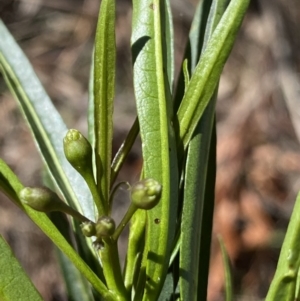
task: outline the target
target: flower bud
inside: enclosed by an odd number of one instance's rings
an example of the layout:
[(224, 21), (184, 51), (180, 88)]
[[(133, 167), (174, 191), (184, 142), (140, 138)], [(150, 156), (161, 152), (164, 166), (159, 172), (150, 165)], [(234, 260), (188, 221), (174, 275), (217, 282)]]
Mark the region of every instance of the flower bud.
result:
[(95, 223), (91, 222), (85, 222), (81, 224), (81, 229), (84, 236), (89, 237), (96, 235), (96, 230)]
[(137, 208), (147, 210), (151, 209), (157, 205), (159, 201), (160, 200), (162, 187), (160, 183), (153, 179), (149, 178), (150, 179), (145, 179), (136, 183), (136, 184), (132, 186), (131, 191), (131, 198), (132, 202)]
[(115, 222), (111, 217), (107, 216), (103, 216), (99, 218), (96, 224), (96, 235), (98, 238), (101, 237), (105, 237), (113, 235), (113, 234), (115, 230)]
[(88, 140), (77, 130), (71, 128), (67, 133), (63, 141), (64, 143), (64, 149), (65, 155), (70, 164), (82, 175), (87, 173), (86, 172), (90, 173), (92, 170), (92, 156), (93, 152), (92, 147)]
[(61, 201), (57, 194), (49, 189), (45, 187), (41, 188), (37, 188), (25, 187), (20, 192), (19, 196), (22, 202), (25, 204), (38, 211), (44, 212), (59, 211), (64, 211), (66, 204)]

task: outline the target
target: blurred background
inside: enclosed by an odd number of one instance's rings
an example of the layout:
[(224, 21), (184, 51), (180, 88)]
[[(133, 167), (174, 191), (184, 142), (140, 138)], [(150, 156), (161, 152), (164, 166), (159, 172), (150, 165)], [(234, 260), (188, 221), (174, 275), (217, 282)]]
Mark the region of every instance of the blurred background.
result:
[[(265, 296), (274, 272), (283, 238), (297, 193), (300, 189), (300, 89), (299, 80), (300, 58), (300, 40), (298, 36), (300, 29), (300, 6), (298, 0), (253, 0), (221, 79), (217, 109), (217, 127), (218, 131), (216, 201), (214, 224), (214, 234), (222, 234), (232, 265), (235, 300), (262, 300)], [(99, 2), (94, 0), (0, 0), (0, 16), (27, 55), (40, 79), (69, 128), (76, 128), (87, 134), (86, 112), (88, 96), (87, 92), (91, 53), (96, 25)], [(0, 232), (6, 239), (45, 300), (50, 301), (67, 301), (65, 289), (56, 260), (54, 246), (33, 223), (1, 193), (0, 198)], [(43, 165), (21, 114), (16, 103), (0, 76), (0, 156), (10, 165), (26, 186), (41, 186), (41, 171)], [(131, 13), (131, 0), (118, 0), (117, 5), (117, 84), (116, 88), (114, 153), (121, 143), (134, 120), (136, 114), (132, 87), (130, 51)], [(177, 74), (180, 65), (192, 17), (195, 10), (196, 0), (172, 0), (174, 22)], [(208, 296), (210, 301), (224, 300), (223, 284), (224, 276), (219, 246), (214, 235), (212, 246), (211, 267)], [(138, 144), (133, 151), (119, 178), (132, 181), (137, 180), (141, 163), (141, 153)], [(118, 200), (117, 216), (123, 213), (126, 207), (126, 197)]]

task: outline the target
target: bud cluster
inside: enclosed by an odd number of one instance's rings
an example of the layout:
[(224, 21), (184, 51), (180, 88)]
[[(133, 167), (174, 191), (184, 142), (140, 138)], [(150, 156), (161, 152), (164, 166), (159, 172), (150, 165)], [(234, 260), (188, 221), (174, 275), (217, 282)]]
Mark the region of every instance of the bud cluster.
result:
[(87, 139), (77, 130), (71, 129), (67, 133), (64, 139), (64, 149), (65, 155), (70, 164), (80, 173), (87, 183), (92, 193), (95, 204), (97, 205), (99, 217), (96, 223), (91, 221), (61, 200), (57, 194), (48, 188), (35, 188), (27, 187), (21, 190), (19, 196), (21, 201), (26, 205), (37, 211), (48, 213), (54, 211), (60, 211), (70, 215), (82, 222), (81, 229), (84, 236), (89, 237), (96, 236), (96, 242), (102, 243), (102, 240), (107, 242), (112, 241), (116, 241), (123, 230), (134, 214), (138, 209), (149, 210), (156, 206), (160, 200), (162, 188), (161, 184), (155, 180), (150, 178), (141, 180), (129, 188), (131, 193), (131, 203), (126, 213), (118, 227), (116, 229), (115, 221), (106, 212), (110, 210), (105, 205), (105, 200), (100, 199), (99, 189), (96, 184), (93, 173), (93, 148)]

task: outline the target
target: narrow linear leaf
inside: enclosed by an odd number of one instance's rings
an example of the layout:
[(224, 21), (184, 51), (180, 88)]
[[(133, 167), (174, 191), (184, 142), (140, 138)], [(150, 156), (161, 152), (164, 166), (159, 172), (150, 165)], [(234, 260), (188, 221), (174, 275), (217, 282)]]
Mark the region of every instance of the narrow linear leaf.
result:
[[(208, 278), (208, 267), (210, 248), (211, 231), (209, 225), (212, 225), (212, 211), (214, 200), (213, 195), (208, 197), (207, 182), (207, 175), (208, 169), (213, 170), (215, 165), (215, 159), (212, 155), (211, 149), (211, 137), (216, 134), (213, 131), (215, 106), (217, 98), (217, 88), (206, 108), (202, 117), (189, 144), (186, 167), (185, 180), (184, 198), (182, 218), (181, 244), (180, 253), (180, 280), (179, 278), (181, 296), (185, 296), (190, 300), (202, 300), (206, 299), (206, 295)], [(210, 7), (210, 11), (205, 29), (205, 33), (200, 44), (197, 34), (195, 39), (190, 33), (191, 57), (196, 58), (200, 51), (204, 51), (208, 41), (226, 9), (226, 5), (224, 0), (219, 1), (215, 0)], [(198, 25), (199, 29), (193, 27), (193, 31), (197, 32), (201, 31), (201, 26), (202, 22), (195, 22), (194, 25)], [(213, 166), (208, 166), (210, 151), (213, 162)], [(214, 183), (215, 179), (213, 178), (213, 182), (212, 189), (214, 189)], [(216, 148), (213, 144), (212, 148)]]
[(163, 25), (163, 32), (166, 32), (165, 33), (162, 39), (162, 43), (164, 43), (164, 48), (166, 49), (165, 54), (165, 60), (167, 60), (166, 64), (167, 70), (168, 85), (170, 88), (170, 93), (172, 94), (174, 86), (174, 78), (175, 70), (174, 61), (175, 63), (174, 54), (174, 42), (173, 21), (171, 7), (170, 0), (165, 0), (165, 7), (163, 11), (164, 15), (164, 18), (162, 18), (165, 23), (161, 25)]
[(198, 300), (206, 300), (207, 296), (207, 288), (209, 271), (210, 255), (210, 248), (212, 235), (215, 192), (216, 168), (216, 122), (214, 118), (213, 125), (211, 135), (208, 159), (208, 167), (206, 173), (205, 191), (204, 198), (201, 221), (201, 229), (199, 262), (198, 277)]
[(94, 61), (93, 57), (94, 55), (94, 51), (93, 53), (92, 60), (90, 68), (89, 82), (88, 89), (88, 121), (88, 139), (92, 146), (95, 147), (95, 137), (94, 124), (95, 124), (94, 120), (95, 116), (94, 107)]
[[(99, 279), (83, 260), (70, 245), (63, 236), (57, 229), (51, 221), (46, 214), (36, 211), (27, 206), (24, 206), (19, 199), (18, 195), (23, 188), (24, 187), (15, 174), (11, 170), (4, 161), (0, 159), (0, 189), (5, 193), (9, 191), (8, 195), (15, 204), (29, 216), (32, 220), (53, 242), (69, 259), (94, 287), (102, 295), (105, 300), (113, 301), (118, 300), (116, 295), (114, 295), (110, 290), (109, 292), (103, 282)], [(6, 187), (6, 188), (2, 190), (2, 187)]]
[(300, 268), (298, 271), (296, 285), (295, 296), (295, 300), (300, 300)]
[(204, 0), (199, 2), (194, 16), (189, 34), (190, 52), (190, 72), (193, 73), (196, 66), (199, 60), (203, 47), (205, 32), (207, 31), (207, 27), (209, 23), (208, 18), (213, 0)]
[(221, 19), (230, 1), (231, 0), (214, 0), (211, 5), (210, 7), (209, 14), (207, 20), (207, 24), (205, 29), (205, 33), (203, 39), (202, 53), (205, 50), (206, 46), (214, 31)]
[(177, 192), (178, 178), (175, 140), (171, 123), (172, 115), (170, 89), (166, 71), (168, 68), (164, 59), (166, 51), (162, 41), (165, 36), (162, 30), (162, 24), (165, 24), (165, 10), (164, 1), (142, 1), (134, 0), (133, 5), (132, 48), (134, 69), (134, 84), (142, 143), (144, 163), (143, 170), (145, 178), (152, 178), (161, 183), (163, 188), (160, 203), (153, 209), (147, 212), (146, 241), (145, 251), (148, 255), (145, 262), (147, 278), (143, 300), (155, 300), (159, 296), (167, 271), (172, 242), (175, 234), (175, 225), (176, 219), (172, 218), (177, 215)]
[(183, 147), (186, 148), (201, 117), (209, 101), (213, 94), (219, 80), (221, 72), (231, 50), (238, 30), (241, 24), (244, 15), (249, 4), (249, 0), (232, 0), (217, 27), (213, 33), (207, 44), (207, 46), (200, 59), (191, 78), (188, 88), (183, 98), (177, 114), (180, 130), (180, 134), (179, 134)]
[(225, 300), (227, 301), (231, 301), (233, 300), (232, 287), (232, 281), (230, 267), (230, 262), (226, 248), (223, 240), (221, 236), (218, 236), (218, 238), (221, 250), (223, 264), (225, 276)]
[(159, 297), (158, 301), (170, 301), (174, 300), (174, 290), (175, 292), (174, 285), (174, 278), (172, 272), (168, 273), (165, 281), (164, 284), (162, 291)]
[(189, 146), (187, 156), (184, 191), (184, 200), (182, 213), (181, 230), (181, 236), (179, 268), (179, 276), (180, 294), (182, 298), (193, 301), (197, 300), (198, 269), (199, 263), (199, 255), (201, 231), (201, 222), (202, 210), (203, 198), (199, 197), (200, 194), (204, 194), (202, 188), (199, 184), (204, 183), (203, 174), (205, 177), (205, 170), (201, 169), (201, 159), (205, 156), (202, 154), (206, 151), (201, 148), (201, 134), (195, 136)]
[(281, 250), (279, 259), (274, 277), (265, 300), (268, 301), (279, 301), (283, 300), (288, 301), (294, 301), (296, 292), (297, 277), (300, 266), (300, 242), (299, 238), (300, 232), (300, 192), (298, 194), (291, 217), (285, 237)]
[[(211, 135), (211, 130), (209, 126), (204, 132), (205, 137), (202, 137), (203, 131), (202, 127), (198, 126), (192, 139), (187, 162), (191, 165), (184, 168), (190, 170), (187, 174), (185, 170), (185, 176), (184, 189), (187, 184), (191, 190), (189, 193), (184, 193), (182, 218), (181, 228), (177, 234), (177, 240), (171, 256), (172, 262), (180, 249), (181, 249), (179, 260), (181, 275), (179, 275), (179, 289), (182, 295), (192, 299), (197, 298), (197, 287), (200, 286), (206, 291), (205, 285), (203, 286), (203, 282), (206, 283), (205, 277), (200, 277), (198, 282), (199, 258), (201, 235), (201, 218), (203, 214), (204, 192), (206, 177), (205, 173), (208, 156), (205, 151)], [(189, 34), (189, 39), (186, 48), (184, 58), (182, 65), (182, 71), (179, 77), (176, 95), (174, 105), (176, 111), (186, 91), (190, 80), (190, 74), (192, 74), (199, 60), (203, 47), (205, 35), (208, 31), (207, 24), (211, 23), (208, 19), (212, 12), (211, 8), (212, 0), (204, 0), (199, 2), (192, 22)], [(214, 110), (214, 104), (211, 104), (204, 116), (202, 124), (210, 124), (210, 120), (213, 118)], [(188, 228), (197, 229), (198, 235), (193, 236), (193, 232), (188, 232)], [(202, 245), (202, 249), (209, 248), (210, 243)], [(182, 235), (185, 243), (181, 244)], [(183, 247), (192, 244), (192, 246), (187, 248)], [(193, 167), (198, 166), (198, 169)]]
[(1, 268), (0, 275), (0, 300), (5, 301), (13, 301), (17, 300), (30, 301), (41, 301), (43, 300), (39, 293), (34, 286), (16, 258), (12, 252), (9, 246), (0, 234), (0, 264)]
[(176, 93), (174, 99), (174, 112), (177, 112), (183, 97), (186, 92), (188, 84), (185, 80), (185, 76), (184, 72), (185, 68), (190, 74), (192, 74), (199, 60), (202, 48), (204, 34), (206, 27), (206, 23), (210, 8), (212, 0), (203, 0), (198, 3), (192, 22), (189, 34), (189, 39), (186, 47), (182, 66), (186, 60), (187, 68), (183, 67), (180, 73), (176, 89)]
[[(59, 249), (56, 249), (60, 268), (63, 274), (68, 296), (72, 301), (94, 301), (91, 288), (83, 274), (79, 271), (63, 252)], [(72, 230), (67, 218), (62, 212), (51, 212), (49, 217), (56, 227), (68, 242), (72, 246), (72, 238), (71, 236)], [(93, 269), (96, 265), (97, 267), (97, 262), (93, 262), (94, 265), (89, 264)]]
[[(67, 129), (36, 76), (29, 62), (4, 25), (0, 20), (0, 68), (7, 83), (20, 105), (30, 128), (35, 138), (35, 141), (47, 167), (48, 172), (52, 180), (61, 192), (67, 202), (91, 220), (95, 220), (94, 205), (89, 190), (85, 182), (77, 172), (73, 168), (65, 158), (62, 141)], [(91, 253), (91, 245), (88, 241), (86, 246)]]
[(66, 285), (68, 296), (72, 301), (95, 301), (90, 287), (86, 280), (81, 273), (63, 253), (58, 251), (58, 256), (60, 268), (61, 268)]
[[(166, 34), (166, 38), (162, 40), (165, 44), (167, 64), (167, 73), (169, 85), (171, 93), (174, 85), (174, 75), (175, 71), (174, 60), (174, 43), (173, 22), (170, 1), (166, 0), (165, 19), (165, 24), (164, 26)], [(112, 163), (112, 171), (111, 182), (113, 183), (127, 156), (139, 132), (139, 128), (138, 119), (136, 118), (133, 125), (128, 134), (128, 135), (118, 151)]]
[(1, 20), (0, 21), (0, 69), (11, 91), (15, 96), (20, 105), (37, 144), (39, 150), (51, 175), (57, 186), (68, 203), (79, 210), (87, 217), (92, 220), (95, 218), (93, 202), (88, 187), (81, 177), (73, 168), (65, 158), (63, 150), (63, 145), (62, 141), (67, 129), (59, 114), (41, 85), (29, 62)]
[[(97, 184), (102, 206), (98, 206), (98, 210), (99, 216), (108, 215), (110, 210), (109, 202), (110, 190), (112, 151), (113, 125), (113, 105), (115, 89), (116, 48), (115, 41), (115, 0), (103, 0), (101, 3), (96, 32), (94, 60), (94, 115), (95, 137), (95, 156)], [(125, 300), (127, 294), (122, 277), (117, 243), (109, 243), (104, 240), (103, 248), (100, 248), (98, 252), (103, 266), (103, 271), (108, 289), (117, 295), (119, 300)]]
[(113, 104), (115, 89), (116, 48), (115, 41), (115, 0), (103, 0), (101, 4), (96, 32), (94, 62), (94, 110), (95, 138), (97, 177), (97, 183), (105, 210), (108, 212), (108, 205), (110, 186), (112, 151), (113, 123)]
[(212, 220), (212, 215), (208, 212), (204, 212), (205, 202), (213, 203), (215, 199), (205, 199), (205, 191), (207, 176), (207, 170), (213, 167), (208, 165), (212, 131), (214, 120), (214, 105), (217, 97), (215, 96), (202, 118), (196, 130), (197, 134), (192, 139), (189, 145), (187, 156), (184, 191), (184, 198), (182, 214), (181, 229), (180, 260), (179, 258), (180, 278), (179, 277), (180, 288), (180, 295), (190, 300), (202, 300), (197, 294), (199, 285), (203, 285), (202, 290), (206, 292), (206, 288), (208, 272), (203, 269), (201, 271), (202, 276), (199, 276), (200, 268), (200, 261), (209, 260), (209, 258), (200, 256), (202, 252), (206, 253), (204, 249), (210, 249), (210, 241), (206, 241), (205, 245), (202, 240), (203, 232), (207, 232), (209, 228), (206, 222), (204, 224), (204, 214)]

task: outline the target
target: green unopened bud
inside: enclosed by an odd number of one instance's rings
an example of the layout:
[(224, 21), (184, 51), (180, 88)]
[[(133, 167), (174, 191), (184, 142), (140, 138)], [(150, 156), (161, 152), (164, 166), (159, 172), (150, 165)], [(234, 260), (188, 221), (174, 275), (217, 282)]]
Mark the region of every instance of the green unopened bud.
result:
[(107, 237), (113, 235), (113, 234), (115, 230), (115, 222), (111, 217), (107, 216), (103, 216), (99, 218), (96, 224), (96, 235), (98, 238), (103, 237)]
[(131, 191), (131, 198), (132, 202), (137, 208), (147, 210), (151, 209), (157, 205), (159, 201), (160, 200), (162, 187), (160, 183), (153, 179), (145, 179), (143, 180), (138, 182), (134, 185), (132, 186)]
[(57, 211), (63, 212), (72, 216), (82, 222), (90, 222), (90, 220), (68, 205), (61, 200), (57, 194), (48, 188), (45, 187), (39, 188), (24, 187), (20, 192), (19, 196), (21, 201), (33, 209), (37, 211), (48, 213), (48, 212)]
[(88, 173), (92, 172), (92, 156), (93, 152), (92, 147), (88, 140), (77, 130), (71, 128), (67, 133), (63, 141), (64, 143), (64, 149), (65, 155), (67, 159), (74, 168), (82, 175)]
[(99, 213), (102, 214), (107, 211), (104, 205), (104, 201), (100, 199), (100, 197), (95, 180), (93, 172), (93, 150), (91, 145), (87, 139), (77, 130), (71, 128), (67, 133), (63, 141), (64, 143), (64, 149), (65, 155), (70, 164), (79, 172), (86, 182), (91, 192)]
[(41, 188), (36, 188), (26, 187), (21, 190), (19, 195), (22, 202), (34, 209), (38, 211), (44, 212), (59, 211), (64, 211), (66, 204), (61, 201), (57, 194), (49, 189), (45, 187)]
[(96, 235), (96, 227), (95, 223), (91, 222), (83, 222), (85, 223), (81, 224), (81, 229), (84, 236), (89, 237)]

